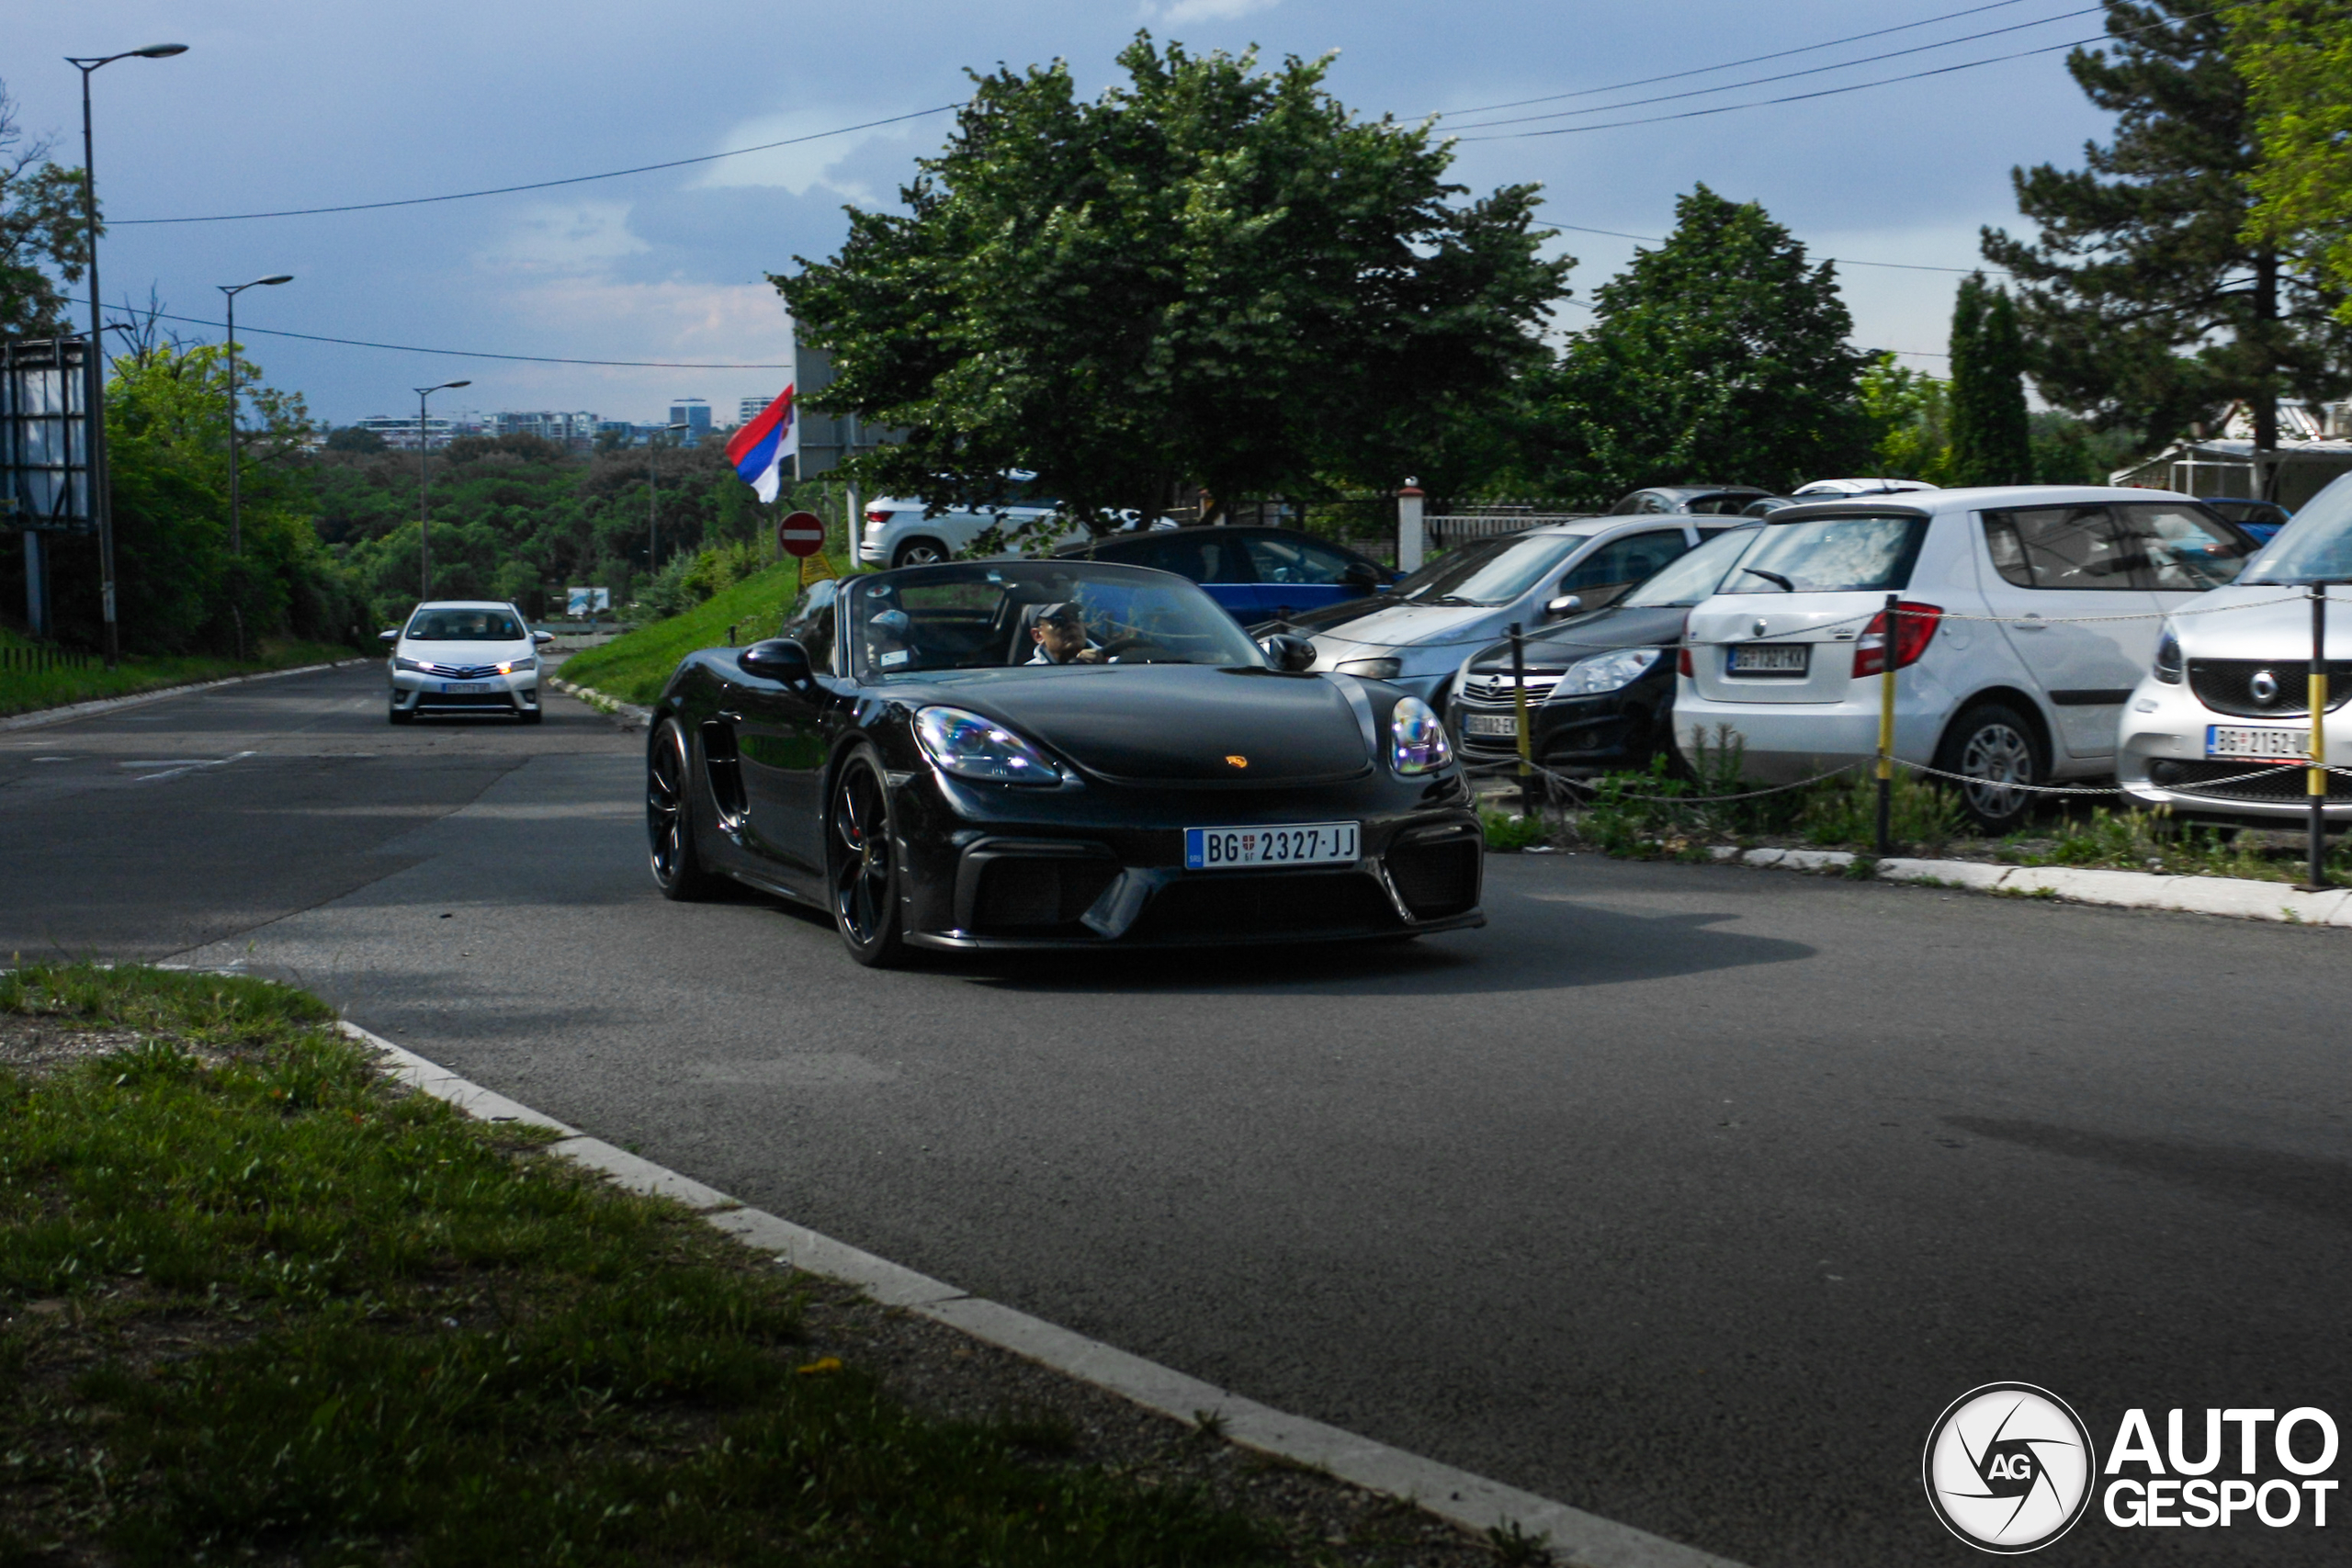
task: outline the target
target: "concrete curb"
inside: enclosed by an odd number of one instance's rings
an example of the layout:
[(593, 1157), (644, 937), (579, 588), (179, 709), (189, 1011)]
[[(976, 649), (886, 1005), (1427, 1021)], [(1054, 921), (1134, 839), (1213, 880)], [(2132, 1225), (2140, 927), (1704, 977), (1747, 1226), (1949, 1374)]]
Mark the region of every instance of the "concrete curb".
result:
[(1239, 1445), (1326, 1472), (1345, 1483), (1406, 1501), (1475, 1534), (1515, 1525), (1529, 1537), (1546, 1537), (1555, 1562), (1577, 1568), (1741, 1568), (1735, 1562), (1312, 1420), (1292, 1416), (943, 1282), (761, 1211), (506, 1099), (345, 1021), (344, 1033), (384, 1054), (392, 1077), (483, 1120), (520, 1122), (565, 1134), (549, 1151), (599, 1172), (628, 1190), (678, 1201), (715, 1227), (789, 1267), (862, 1287), (878, 1303), (915, 1313), (1161, 1414), (1193, 1424), (1207, 1415), (1222, 1418), (1224, 1435)]
[(194, 693), (253, 682), (377, 662), (365, 657), (158, 688), (153, 690), (0, 717), (0, 732), (40, 726)]
[(622, 701), (594, 689), (550, 676), (546, 682), (560, 692), (573, 696), (610, 716), (619, 719), (626, 725), (640, 728), (650, 728), (652, 713), (650, 708)]
[[(1874, 874), (1878, 880), (1945, 886), (2016, 896), (2049, 897), (2111, 907), (2187, 912), (2295, 924), (2352, 927), (2352, 889), (2309, 893), (2289, 885), (2251, 880), (2052, 866), (2014, 866), (1962, 861), (1891, 858), (1876, 862)], [(1801, 870), (1845, 869), (1858, 858), (1845, 852), (1764, 849), (1744, 851), (1725, 845), (1711, 852), (1720, 863)]]

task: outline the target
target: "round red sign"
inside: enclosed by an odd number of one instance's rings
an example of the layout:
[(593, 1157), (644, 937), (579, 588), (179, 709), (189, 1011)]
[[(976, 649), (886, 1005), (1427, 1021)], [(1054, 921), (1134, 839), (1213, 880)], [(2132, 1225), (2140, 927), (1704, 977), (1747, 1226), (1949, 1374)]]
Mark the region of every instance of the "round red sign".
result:
[(789, 555), (804, 558), (817, 554), (822, 547), (825, 537), (825, 525), (820, 517), (810, 512), (799, 511), (789, 514), (779, 522), (777, 533), (781, 548)]

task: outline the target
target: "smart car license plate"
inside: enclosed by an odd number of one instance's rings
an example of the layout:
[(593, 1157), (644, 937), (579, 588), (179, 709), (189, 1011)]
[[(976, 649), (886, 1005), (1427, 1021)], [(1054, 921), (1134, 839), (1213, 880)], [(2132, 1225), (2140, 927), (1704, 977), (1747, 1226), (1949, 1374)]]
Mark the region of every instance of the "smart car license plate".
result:
[(1783, 643), (1754, 643), (1736, 645), (1731, 649), (1729, 670), (1736, 673), (1804, 674), (1808, 671), (1810, 644)]
[(447, 694), (486, 694), (493, 690), (492, 684), (486, 682), (442, 682), (441, 691)]
[(2241, 727), (2209, 726), (2206, 751), (2207, 758), (2284, 761), (2301, 760), (2310, 756), (2310, 736), (2308, 730)]
[(1515, 739), (1517, 735), (1517, 723), (1515, 715), (1482, 715), (1471, 714), (1464, 716), (1464, 735)]
[(1185, 865), (1187, 870), (1212, 870), (1319, 864), (1350, 863), (1359, 858), (1359, 824), (1352, 822), (1266, 826), (1191, 828), (1185, 829)]

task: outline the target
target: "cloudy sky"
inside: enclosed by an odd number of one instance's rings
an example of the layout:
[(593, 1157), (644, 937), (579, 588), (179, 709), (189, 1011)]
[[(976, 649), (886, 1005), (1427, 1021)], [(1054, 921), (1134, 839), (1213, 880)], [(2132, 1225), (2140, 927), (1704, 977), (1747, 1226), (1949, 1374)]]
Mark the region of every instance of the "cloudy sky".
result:
[[(395, 7), (230, 0), (114, 0), (81, 6), (9, 0), (0, 70), (26, 130), (58, 134), (60, 161), (78, 162), (78, 75), (61, 60), (172, 40), (191, 46), (175, 60), (117, 62), (95, 75), (99, 189), (114, 227), (102, 254), (107, 299), (158, 293), (168, 312), (217, 321), (220, 285), (289, 271), (296, 283), (243, 296), (240, 334), (268, 374), (337, 423), (406, 406), (418, 384), (471, 377), (447, 406), (581, 409), (646, 421), (685, 394), (719, 405), (780, 388), (787, 371), (540, 364), (304, 343), (245, 328), (513, 355), (732, 366), (788, 361), (789, 328), (765, 275), (838, 243), (843, 204), (881, 205), (945, 130), (944, 115), (689, 167), (514, 195), (337, 215), (152, 225), (127, 221), (385, 201), (572, 176), (752, 146), (922, 111), (965, 96), (964, 70), (1066, 58), (1090, 92), (1109, 84), (1114, 52), (1140, 28), (1194, 47), (1340, 56), (1329, 85), (1356, 110), (1461, 127), (1457, 173), (1472, 186), (1541, 181), (1554, 222), (1655, 237), (1694, 182), (1765, 206), (1822, 255), (1924, 267), (1971, 265), (1980, 223), (2015, 224), (2007, 172), (2017, 163), (2076, 162), (2083, 141), (2107, 131), (2052, 52), (1797, 103), (1639, 124), (1618, 123), (1845, 85), (2091, 38), (2101, 29), (2083, 0), (1656, 0), (1645, 6), (1573, 0), (1147, 0), (1143, 5), (1069, 0), (864, 0), (856, 5), (575, 4), (530, 6), (419, 0)], [(1839, 268), (1863, 344), (1941, 350), (1955, 273), (1849, 265)], [(1578, 231), (1561, 235), (1581, 297), (1625, 264), (1634, 241)], [(1883, 36), (1720, 71), (1703, 69), (1892, 28)]]

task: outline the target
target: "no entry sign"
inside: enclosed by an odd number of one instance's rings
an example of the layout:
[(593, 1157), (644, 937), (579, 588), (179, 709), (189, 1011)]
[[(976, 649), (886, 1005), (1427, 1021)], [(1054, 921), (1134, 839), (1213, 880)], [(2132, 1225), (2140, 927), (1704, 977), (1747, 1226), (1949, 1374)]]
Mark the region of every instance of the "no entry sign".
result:
[(820, 517), (810, 512), (799, 511), (789, 514), (779, 522), (777, 532), (780, 547), (793, 557), (805, 558), (814, 555), (821, 549), (825, 536), (825, 525)]

